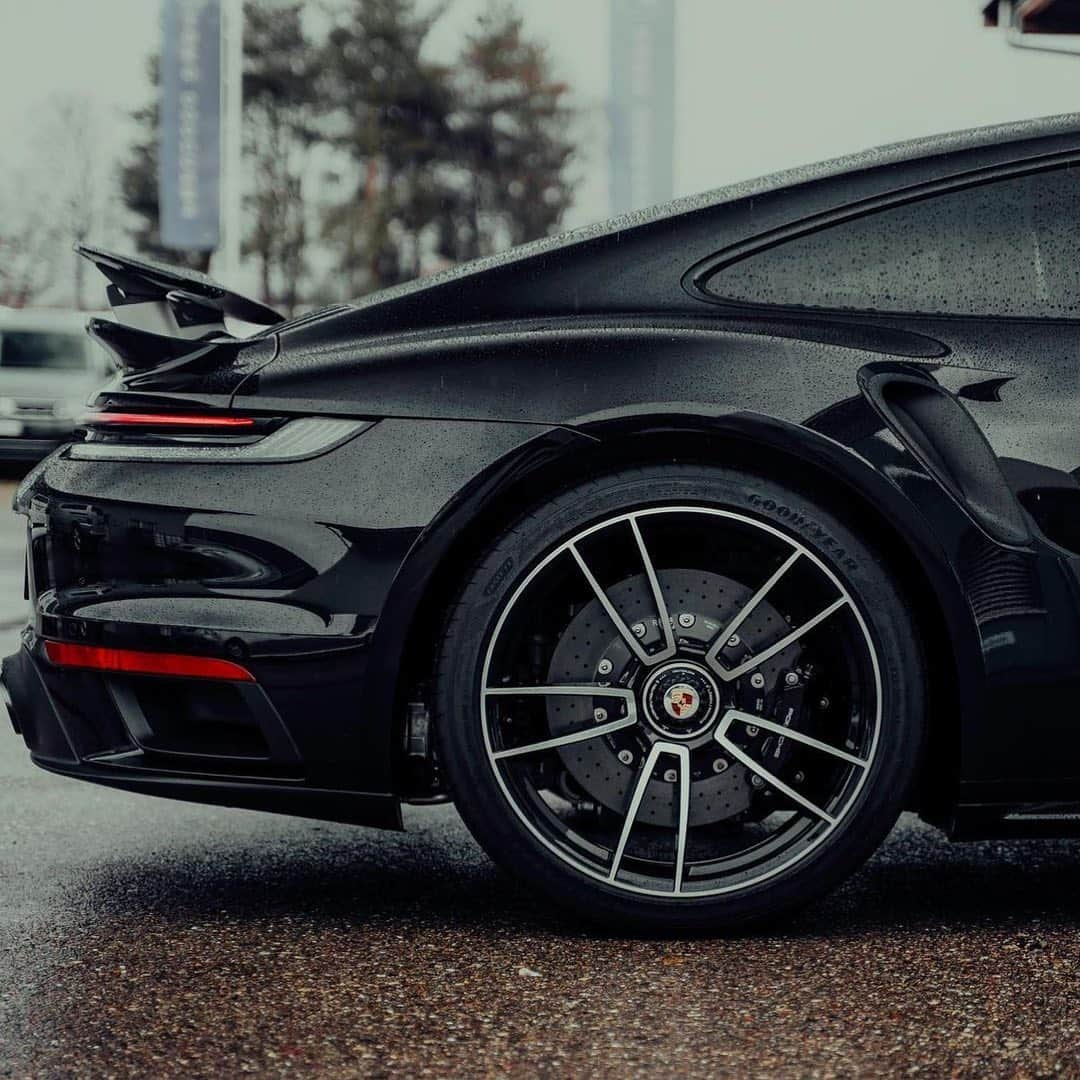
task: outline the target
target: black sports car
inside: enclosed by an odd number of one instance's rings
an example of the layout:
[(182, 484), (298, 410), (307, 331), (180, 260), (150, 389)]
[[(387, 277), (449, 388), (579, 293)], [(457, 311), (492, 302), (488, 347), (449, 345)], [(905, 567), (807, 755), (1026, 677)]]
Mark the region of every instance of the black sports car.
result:
[[(734, 927), (807, 901), (855, 870), (906, 807), (958, 838), (1075, 833), (1080, 815), (1080, 114), (901, 145), (689, 199), (290, 321), (198, 275), (84, 248), (107, 277), (117, 322), (91, 321), (89, 332), (112, 352), (120, 372), (97, 396), (76, 437), (25, 478), (15, 508), (28, 518), (30, 626), (2, 669), (14, 722), (42, 768), (136, 791), (397, 829), (401, 803), (451, 798), (490, 855), (552, 896), (597, 919), (666, 928)], [(264, 324), (252, 337), (229, 336), (226, 316)]]

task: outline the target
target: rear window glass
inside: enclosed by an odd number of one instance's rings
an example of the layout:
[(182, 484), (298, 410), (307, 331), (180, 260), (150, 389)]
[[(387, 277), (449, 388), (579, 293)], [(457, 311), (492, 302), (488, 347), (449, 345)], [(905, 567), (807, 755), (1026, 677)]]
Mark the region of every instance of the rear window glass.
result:
[(761, 304), (871, 311), (994, 316), (1077, 318), (1080, 312), (1080, 168), (1072, 167), (1024, 175), (938, 195), (852, 219), (801, 236), (749, 256), (714, 273), (703, 287), (721, 299)]
[(88, 367), (84, 336), (77, 334), (30, 331), (0, 331), (0, 367), (7, 368), (58, 370), (84, 370)]

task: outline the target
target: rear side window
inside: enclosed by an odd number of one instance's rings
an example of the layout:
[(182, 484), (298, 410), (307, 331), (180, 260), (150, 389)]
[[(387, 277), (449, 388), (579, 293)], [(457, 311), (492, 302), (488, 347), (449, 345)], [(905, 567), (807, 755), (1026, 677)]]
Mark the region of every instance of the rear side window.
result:
[(0, 331), (0, 367), (47, 370), (84, 370), (89, 366), (84, 336), (76, 334), (30, 331)]
[(861, 216), (798, 237), (742, 259), (713, 273), (704, 283), (704, 290), (719, 299), (763, 304), (866, 311), (966, 315), (1062, 318), (1080, 317), (1080, 168), (1070, 167), (1021, 176), (954, 191)]

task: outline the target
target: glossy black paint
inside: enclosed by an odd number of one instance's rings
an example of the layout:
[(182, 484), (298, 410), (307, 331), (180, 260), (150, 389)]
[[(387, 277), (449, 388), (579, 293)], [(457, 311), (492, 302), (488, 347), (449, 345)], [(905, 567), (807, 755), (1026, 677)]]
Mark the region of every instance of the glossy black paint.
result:
[[(748, 184), (519, 250), (434, 279), (277, 326), (254, 339), (211, 346), (156, 368), (149, 356), (101, 391), (98, 406), (229, 408), (254, 415), (345, 415), (377, 420), (370, 430), (320, 458), (280, 466), (76, 463), (58, 451), (26, 479), (15, 502), (31, 523), (31, 590), (36, 612), (23, 652), (5, 662), (4, 679), (35, 758), (48, 767), (120, 786), (386, 825), (396, 823), (396, 798), (432, 795), (402, 752), (406, 702), (424, 702), (443, 611), (473, 559), (517, 511), (583, 475), (632, 461), (694, 460), (778, 469), (870, 530), (910, 596), (932, 667), (932, 742), (918, 808), (955, 832), (992, 833), (1010, 810), (1044, 802), (1080, 802), (1080, 753), (1075, 704), (1080, 684), (1080, 322), (811, 311), (719, 303), (700, 288), (713, 267), (759, 245), (865, 210), (1042, 165), (1080, 161), (1080, 116), (923, 141)], [(40, 636), (244, 659), (296, 755), (262, 745), (242, 766), (227, 755), (170, 755), (136, 746), (106, 678), (54, 670), (40, 658)], [(952, 418), (921, 428), (920, 415)]]

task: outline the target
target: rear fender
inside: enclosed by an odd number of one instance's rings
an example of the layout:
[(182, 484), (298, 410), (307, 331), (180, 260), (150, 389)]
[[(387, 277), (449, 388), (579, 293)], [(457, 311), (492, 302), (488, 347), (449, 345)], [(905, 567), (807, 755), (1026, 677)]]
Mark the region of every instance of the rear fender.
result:
[[(495, 462), (446, 505), (420, 537), (394, 583), (373, 643), (372, 670), (394, 675), (371, 689), (384, 697), (375, 714), (384, 708), (396, 718), (391, 730), (399, 763), (405, 702), (428, 680), (445, 613), (471, 563), (522, 510), (569, 484), (605, 469), (661, 460), (703, 460), (761, 470), (777, 465), (813, 489), (829, 489), (834, 500), (889, 547), (888, 554), (915, 580), (927, 618), (935, 622), (934, 639), (942, 684), (950, 688), (948, 704), (941, 704), (941, 743), (935, 747), (935, 791), (944, 794), (955, 781), (959, 758), (959, 737), (967, 716), (978, 716), (985, 687), (979, 635), (962, 587), (940, 538), (910, 499), (872, 464), (844, 445), (807, 428), (766, 416), (720, 409), (691, 412), (685, 403), (667, 403), (580, 417), (564, 428), (551, 429)], [(759, 507), (783, 519), (786, 508), (764, 505)]]

